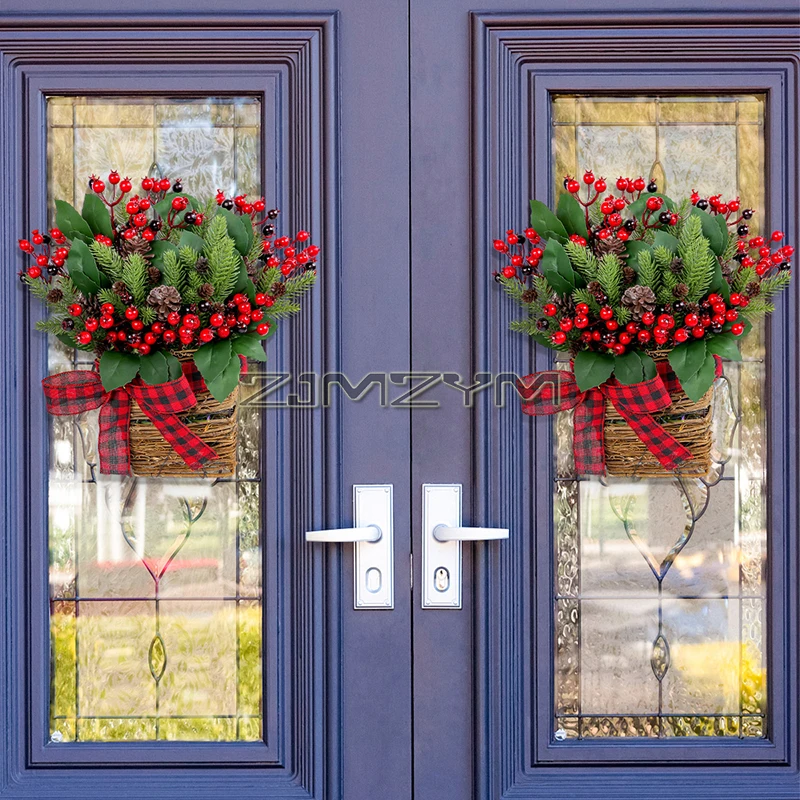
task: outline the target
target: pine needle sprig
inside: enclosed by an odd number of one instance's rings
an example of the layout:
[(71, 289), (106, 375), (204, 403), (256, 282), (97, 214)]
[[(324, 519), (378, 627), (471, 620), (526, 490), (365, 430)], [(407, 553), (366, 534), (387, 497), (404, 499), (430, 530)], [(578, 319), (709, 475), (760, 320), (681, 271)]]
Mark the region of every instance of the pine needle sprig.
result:
[(284, 297), (299, 297), (306, 293), (315, 285), (317, 275), (315, 271), (310, 270), (304, 272), (296, 277), (291, 278), (284, 283), (285, 291)]
[(213, 299), (218, 302), (225, 300), (234, 288), (239, 274), (241, 259), (233, 240), (227, 233), (227, 224), (223, 215), (214, 216), (205, 240), (204, 251), (209, 267), (208, 282), (214, 286), (214, 292)]
[(571, 264), (582, 277), (588, 282), (596, 279), (599, 266), (598, 260), (588, 247), (576, 243), (569, 240), (564, 246)]
[(759, 280), (756, 271), (751, 267), (742, 267), (740, 266), (734, 276), (733, 283), (734, 290), (739, 293), (743, 293), (748, 285)]
[(260, 292), (264, 293), (268, 293), (275, 282), (279, 281), (281, 274), (279, 268), (265, 268), (262, 272), (257, 281), (257, 287)]
[(708, 240), (703, 236), (700, 216), (691, 215), (686, 221), (680, 236), (678, 251), (683, 262), (682, 281), (688, 288), (687, 300), (693, 302), (699, 301), (708, 290), (713, 278), (715, 262), (715, 257), (709, 246)]
[(789, 285), (791, 278), (791, 273), (787, 270), (777, 272), (774, 276), (763, 279), (760, 284), (760, 291), (758, 297), (765, 298), (769, 298), (779, 293)]
[(287, 317), (299, 312), (301, 308), (299, 304), (288, 299), (285, 297), (278, 298), (272, 306), (267, 310), (267, 314), (274, 319), (278, 319)]
[(110, 303), (114, 305), (116, 311), (123, 314), (126, 306), (122, 301), (119, 295), (111, 289), (106, 288), (99, 290), (97, 297), (99, 301), (104, 304), (106, 303)]
[[(163, 268), (162, 279), (164, 284), (174, 287), (178, 292), (182, 294), (185, 286), (184, 273), (181, 263), (178, 256), (174, 251), (170, 250), (165, 253), (163, 260)], [(184, 249), (192, 249), (190, 248), (181, 248)]]
[(125, 261), (122, 273), (122, 279), (128, 288), (134, 300), (137, 305), (142, 303), (146, 300), (148, 279), (147, 272), (147, 261), (138, 253), (129, 256)]
[(740, 310), (740, 315), (749, 320), (754, 320), (766, 314), (774, 312), (775, 308), (773, 303), (760, 296), (751, 299), (746, 307)]
[(671, 303), (674, 299), (673, 290), (680, 282), (679, 276), (672, 271), (671, 266), (674, 260), (674, 255), (670, 250), (663, 246), (658, 246), (653, 249), (653, 257), (654, 267), (658, 276), (660, 276), (659, 284), (659, 288), (656, 294), (658, 301), (663, 304)]
[(638, 256), (638, 284), (649, 287), (658, 296), (660, 286), (659, 273), (655, 260), (652, 253), (642, 249)]
[(573, 290), (572, 297), (576, 303), (583, 303), (589, 306), (591, 313), (595, 315), (599, 314), (600, 305), (592, 294), (585, 288)]
[(609, 303), (613, 306), (619, 305), (621, 296), (622, 274), (622, 264), (616, 255), (610, 253), (603, 256), (599, 263), (596, 276), (597, 281), (599, 282), (604, 292), (609, 297)]
[(112, 281), (123, 280), (124, 261), (115, 248), (104, 245), (94, 239), (89, 245), (99, 269), (111, 278)]
[(518, 302), (521, 302), (522, 295), (525, 290), (525, 286), (516, 278), (507, 278), (501, 277), (499, 281), (504, 291), (513, 299)]

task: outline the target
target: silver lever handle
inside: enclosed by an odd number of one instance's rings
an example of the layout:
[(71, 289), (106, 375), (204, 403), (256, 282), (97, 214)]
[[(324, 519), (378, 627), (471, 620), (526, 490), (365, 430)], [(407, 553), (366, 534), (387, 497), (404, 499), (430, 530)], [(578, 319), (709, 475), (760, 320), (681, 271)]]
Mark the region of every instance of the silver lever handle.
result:
[(443, 524), (435, 525), (432, 533), (434, 538), (440, 542), (469, 541), (497, 540), (509, 538), (509, 530), (500, 528), (460, 527), (451, 527)]
[(376, 525), (367, 525), (369, 526), (351, 528), (335, 529), (320, 531), (308, 531), (304, 534), (307, 542), (323, 542), (327, 543), (346, 542), (377, 542), (381, 540), (382, 536), (382, 532), (380, 527)]

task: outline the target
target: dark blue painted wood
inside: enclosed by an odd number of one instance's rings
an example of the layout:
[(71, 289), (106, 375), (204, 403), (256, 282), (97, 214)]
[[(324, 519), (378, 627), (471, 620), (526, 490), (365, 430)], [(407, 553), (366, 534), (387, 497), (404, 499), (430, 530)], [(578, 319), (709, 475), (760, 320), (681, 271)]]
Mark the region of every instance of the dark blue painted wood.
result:
[[(268, 411), (265, 450), (265, 742), (257, 744), (46, 745), (48, 645), (46, 625), (46, 425), (38, 383), (44, 372), (44, 342), (30, 330), (35, 313), (16, 283), (17, 256), (11, 246), (2, 249), (4, 293), (16, 305), (2, 324), (9, 351), (27, 354), (2, 374), (3, 584), (0, 603), (0, 797), (305, 797), (407, 797), (411, 779), (409, 585), (398, 579), (394, 612), (355, 612), (352, 608), (352, 550), (305, 545), (303, 530), (351, 524), (351, 483), (384, 481), (407, 486), (409, 439), (407, 423), (365, 403), (314, 411)], [(350, 0), (338, 4), (341, 13), (319, 13), (311, 2), (294, 2), (292, 14), (274, 12), (262, 2), (235, 0), (220, 15), (217, 3), (198, 0), (191, 18), (150, 0), (119, 12), (96, 0), (64, 5), (38, 0), (6, 4), (0, 22), (0, 140), (4, 169), (0, 178), (6, 195), (18, 197), (0, 223), (5, 243), (45, 216), (43, 93), (265, 93), (265, 136), (274, 134), (275, 148), (266, 151), (264, 183), (291, 213), (288, 223), (308, 227), (323, 241), (324, 263), (310, 313), (287, 325), (268, 353), (275, 369), (348, 372), (379, 368), (381, 355), (401, 370), (408, 366), (408, 312), (400, 301), (408, 281), (407, 231), (381, 230), (382, 271), (363, 268), (374, 261), (374, 239), (362, 231), (382, 229), (408, 191), (407, 136), (407, 6), (394, 0), (366, 10)], [(409, 550), (407, 529), (400, 524), (394, 536), (401, 566)], [(376, 11), (395, 33), (378, 39), (372, 35)], [(365, 450), (354, 432), (369, 428), (379, 446)], [(405, 495), (396, 492), (397, 518), (408, 517)]]

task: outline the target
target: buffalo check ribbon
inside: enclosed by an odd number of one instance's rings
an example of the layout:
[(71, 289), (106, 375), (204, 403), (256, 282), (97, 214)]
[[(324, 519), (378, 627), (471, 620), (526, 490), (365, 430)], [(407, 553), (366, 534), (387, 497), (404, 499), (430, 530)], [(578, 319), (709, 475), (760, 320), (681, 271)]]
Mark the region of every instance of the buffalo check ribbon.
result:
[(82, 370), (60, 373), (42, 380), (48, 413), (60, 416), (72, 415), (100, 408), (98, 449), (100, 461), (100, 471), (107, 474), (130, 474), (130, 444), (129, 440), (130, 404), (132, 398), (166, 440), (191, 469), (198, 470), (208, 461), (218, 458), (217, 453), (185, 425), (176, 415), (196, 406), (195, 392), (205, 388), (203, 380), (193, 363), (185, 363), (183, 375), (179, 379), (156, 385), (144, 384), (139, 377), (127, 385), (108, 392), (103, 388), (99, 374), (94, 371)]
[[(518, 380), (517, 386), (522, 399), (523, 413), (533, 416), (544, 416), (575, 408), (573, 446), (576, 471), (585, 474), (603, 474), (605, 470), (603, 437), (606, 398), (610, 402), (664, 468), (671, 471), (693, 457), (690, 451), (673, 437), (652, 416), (672, 403), (671, 396), (682, 388), (667, 362), (657, 362), (658, 373), (653, 379), (630, 385), (622, 385), (614, 378), (592, 389), (581, 391), (572, 372), (564, 370), (552, 370), (535, 373)], [(721, 376), (721, 360), (716, 357), (716, 374)]]

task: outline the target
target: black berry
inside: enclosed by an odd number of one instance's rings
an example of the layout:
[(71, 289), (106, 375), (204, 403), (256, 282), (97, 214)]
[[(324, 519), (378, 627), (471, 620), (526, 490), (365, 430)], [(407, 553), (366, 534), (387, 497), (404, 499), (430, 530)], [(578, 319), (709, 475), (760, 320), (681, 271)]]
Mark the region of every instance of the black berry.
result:
[(269, 237), (274, 235), (275, 230), (273, 225), (268, 223), (263, 226), (262, 231), (262, 235)]
[(655, 181), (650, 181), (647, 186), (647, 192), (652, 193), (657, 192), (658, 187)]
[(278, 209), (272, 209), (268, 211), (267, 216), (270, 219), (275, 219), (278, 217), (279, 211)]
[(701, 199), (697, 201), (696, 206), (698, 208), (701, 210), (706, 210), (708, 207), (708, 201), (705, 199)]
[(231, 199), (227, 199), (222, 202), (221, 206), (227, 210), (231, 210), (233, 208), (234, 204), (232, 200)]
[(629, 219), (625, 221), (623, 226), (626, 230), (631, 231), (635, 230), (637, 224), (635, 219)]
[(179, 193), (183, 191), (183, 187), (181, 182), (177, 179), (172, 186), (172, 191), (176, 193)]
[(161, 220), (153, 219), (149, 224), (150, 229), (154, 231), (158, 231), (162, 228), (162, 224)]
[(659, 216), (659, 222), (665, 225), (669, 224), (671, 219), (671, 212), (662, 212)]
[(743, 237), (748, 235), (749, 231), (749, 227), (744, 224), (740, 224), (737, 228), (737, 232), (738, 236)]
[(744, 209), (742, 213), (742, 217), (747, 220), (751, 219), (754, 214), (754, 210), (752, 209)]
[(72, 330), (74, 327), (74, 321), (71, 319), (63, 319), (61, 325), (63, 330)]

